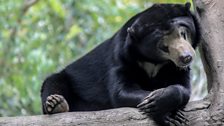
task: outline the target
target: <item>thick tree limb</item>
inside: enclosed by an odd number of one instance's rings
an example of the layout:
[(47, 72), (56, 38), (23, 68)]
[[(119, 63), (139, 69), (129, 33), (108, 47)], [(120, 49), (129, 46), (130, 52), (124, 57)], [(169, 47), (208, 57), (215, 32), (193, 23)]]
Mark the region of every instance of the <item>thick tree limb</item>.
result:
[(148, 121), (148, 119), (144, 116), (137, 111), (139, 110), (132, 108), (122, 108), (118, 109), (114, 109), (102, 111), (92, 112), (75, 112), (65, 113), (50, 115), (27, 116), (19, 117), (4, 117), (0, 118), (0, 125), (3, 126), (13, 126), (17, 125), (30, 126), (64, 126), (62, 125), (71, 126), (77, 126), (81, 125), (88, 126), (121, 126), (119, 125), (126, 126), (145, 126), (149, 125), (152, 126), (154, 125), (152, 121)]
[[(117, 109), (114, 109), (102, 111), (86, 112), (73, 112), (65, 113), (50, 115), (25, 116), (17, 117), (4, 117), (0, 118), (0, 125), (9, 126), (15, 126), (19, 125), (28, 126), (47, 126), (45, 125), (54, 126), (64, 126), (62, 125), (71, 126), (124, 126), (156, 126), (156, 124), (151, 120), (145, 116), (140, 113), (137, 109), (133, 108), (121, 108)], [(187, 116), (190, 122), (189, 121), (189, 126), (206, 126), (208, 123), (203, 119), (209, 119), (208, 116), (209, 118), (207, 111), (208, 104), (207, 103), (203, 104), (200, 102), (198, 103), (192, 102), (188, 105), (190, 108), (186, 108), (187, 113), (186, 111), (185, 113)], [(193, 109), (191, 110), (191, 105), (199, 107), (197, 109)]]

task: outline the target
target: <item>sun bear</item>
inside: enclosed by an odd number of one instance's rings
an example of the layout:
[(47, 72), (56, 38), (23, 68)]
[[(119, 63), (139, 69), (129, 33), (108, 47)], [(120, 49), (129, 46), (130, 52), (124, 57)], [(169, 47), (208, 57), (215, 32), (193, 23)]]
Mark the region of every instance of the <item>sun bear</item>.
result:
[(168, 126), (172, 124), (184, 123), (185, 118), (180, 111), (188, 102), (191, 94), (190, 75), (190, 65), (195, 56), (195, 49), (199, 41), (200, 32), (198, 23), (195, 17), (190, 10), (190, 2), (184, 5), (180, 4), (156, 4), (142, 12), (137, 14), (125, 23), (120, 30), (116, 32), (113, 36), (76, 61), (69, 65), (61, 71), (50, 76), (44, 81), (41, 91), (42, 105), (44, 114), (50, 114), (75, 111), (91, 111), (102, 110), (121, 107), (135, 107), (153, 119), (156, 123), (164, 126)]

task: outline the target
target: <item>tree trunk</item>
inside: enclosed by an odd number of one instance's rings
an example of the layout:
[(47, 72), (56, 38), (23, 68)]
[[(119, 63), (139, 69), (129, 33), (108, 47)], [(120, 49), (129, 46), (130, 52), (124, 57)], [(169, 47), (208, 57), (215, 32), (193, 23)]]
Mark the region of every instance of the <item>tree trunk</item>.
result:
[[(191, 102), (186, 106), (185, 113), (189, 120), (189, 126), (211, 126), (224, 125), (224, 64), (224, 11), (224, 0), (194, 0), (195, 9), (197, 13), (197, 17), (201, 25), (202, 33), (202, 42), (200, 45), (200, 50), (201, 56), (206, 73), (208, 82), (208, 96), (204, 99), (200, 101)], [(52, 115), (29, 116), (19, 117), (6, 117), (0, 118), (0, 125), (8, 126), (17, 125), (36, 125), (40, 126), (51, 125), (59, 125), (57, 126), (65, 125), (69, 126), (78, 125), (93, 125), (102, 126), (106, 125), (111, 126), (118, 125), (137, 126), (135, 125), (147, 126), (145, 125), (155, 126), (154, 122), (147, 118), (142, 115), (137, 109), (131, 108), (121, 108), (119, 109), (115, 109), (102, 111), (92, 112), (82, 112), (64, 113)]]
[(190, 120), (190, 125), (197, 126), (205, 126), (210, 125), (208, 126), (224, 125), (224, 83), (223, 85), (224, 79), (224, 73), (223, 69), (224, 65), (224, 41), (223, 43), (224, 37), (224, 0), (194, 0), (195, 9), (197, 13), (197, 17), (201, 25), (202, 35), (202, 41), (200, 47), (199, 46), (201, 56), (207, 77), (208, 83), (208, 96), (204, 100), (193, 103), (189, 103), (186, 109), (188, 112), (188, 116)]

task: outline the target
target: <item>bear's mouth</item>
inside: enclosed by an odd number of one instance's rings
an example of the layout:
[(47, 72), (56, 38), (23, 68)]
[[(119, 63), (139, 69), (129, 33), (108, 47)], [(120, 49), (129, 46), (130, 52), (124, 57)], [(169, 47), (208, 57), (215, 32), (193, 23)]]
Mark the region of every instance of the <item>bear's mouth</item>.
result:
[(189, 67), (192, 63), (194, 59), (195, 55), (195, 53), (196, 52), (192, 51), (193, 52), (186, 50), (182, 53), (179, 53), (169, 54), (169, 58), (177, 67), (181, 68), (185, 68)]
[(190, 67), (189, 66), (191, 65), (192, 61), (186, 64), (180, 63), (181, 62), (177, 63), (173, 62), (175, 63), (177, 67), (185, 69), (184, 68)]

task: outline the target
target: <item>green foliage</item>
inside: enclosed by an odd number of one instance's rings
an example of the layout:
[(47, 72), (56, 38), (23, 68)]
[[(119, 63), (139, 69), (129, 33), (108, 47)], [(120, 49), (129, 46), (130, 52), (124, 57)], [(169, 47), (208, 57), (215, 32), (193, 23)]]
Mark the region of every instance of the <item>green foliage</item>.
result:
[[(31, 6), (27, 6), (31, 0), (4, 0), (0, 0), (0, 11), (1, 15), (0, 22), (0, 67), (0, 116), (30, 115), (41, 113), (40, 90), (43, 80), (52, 73), (60, 70), (65, 66), (90, 50), (98, 44), (113, 35), (125, 22), (128, 18), (150, 6), (152, 1), (120, 0), (45, 0), (47, 1), (40, 0)], [(154, 2), (187, 2), (183, 0), (154, 0)]]

